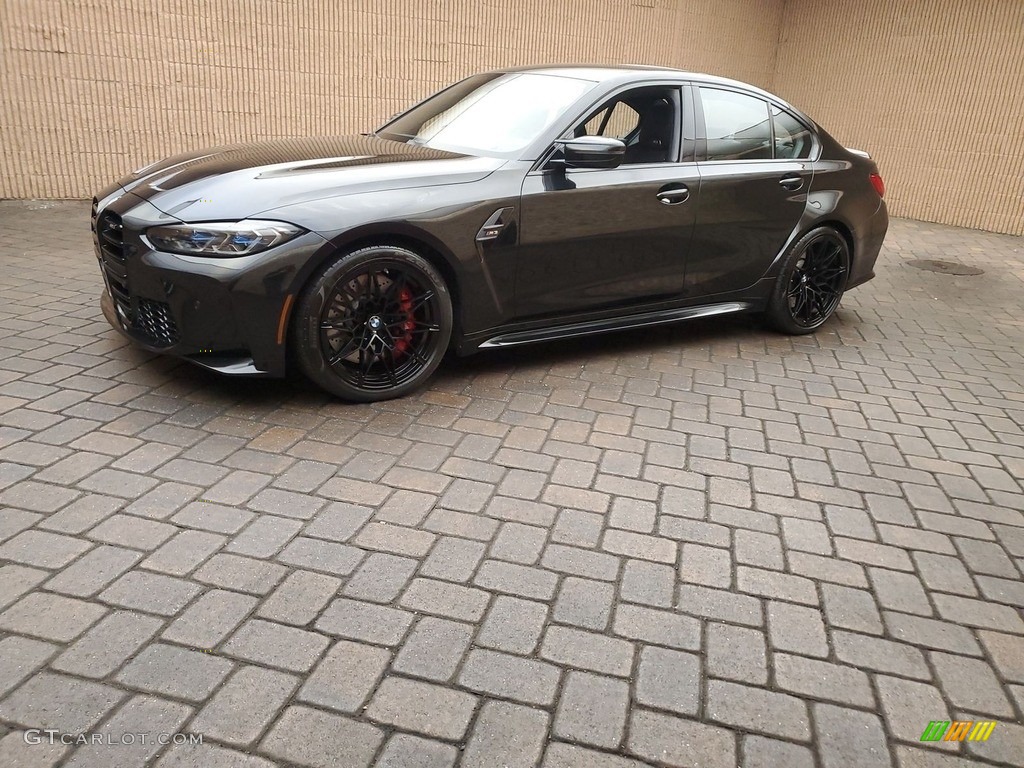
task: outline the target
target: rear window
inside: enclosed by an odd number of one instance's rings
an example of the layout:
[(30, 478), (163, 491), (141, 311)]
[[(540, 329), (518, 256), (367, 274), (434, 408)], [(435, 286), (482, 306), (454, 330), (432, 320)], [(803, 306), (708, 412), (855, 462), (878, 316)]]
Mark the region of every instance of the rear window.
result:
[(707, 143), (707, 160), (735, 160), (768, 159), (773, 158), (772, 131), (767, 102), (755, 97), (731, 91), (701, 87), (700, 94), (704, 115)]

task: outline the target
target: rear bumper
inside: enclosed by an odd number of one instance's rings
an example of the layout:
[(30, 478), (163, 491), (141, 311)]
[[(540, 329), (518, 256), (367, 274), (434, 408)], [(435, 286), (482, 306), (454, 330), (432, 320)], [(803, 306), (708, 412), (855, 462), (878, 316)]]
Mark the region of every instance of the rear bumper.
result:
[(888, 227), (888, 220), (887, 208), (884, 201), (880, 201), (879, 208), (858, 232), (861, 237), (854, 244), (853, 262), (851, 266), (851, 271), (846, 290), (859, 286), (875, 277), (874, 267), (880, 252)]

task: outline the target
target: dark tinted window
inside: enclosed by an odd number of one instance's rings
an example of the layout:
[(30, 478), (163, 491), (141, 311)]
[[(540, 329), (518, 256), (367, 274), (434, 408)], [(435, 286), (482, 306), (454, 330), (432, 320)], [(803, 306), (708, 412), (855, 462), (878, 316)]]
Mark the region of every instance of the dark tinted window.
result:
[(812, 147), (812, 138), (809, 129), (792, 115), (785, 111), (773, 106), (771, 110), (775, 139), (775, 158), (796, 159), (809, 158)]
[(707, 160), (718, 160), (772, 159), (772, 137), (767, 102), (758, 98), (730, 91), (701, 87), (700, 92), (704, 115), (707, 141)]

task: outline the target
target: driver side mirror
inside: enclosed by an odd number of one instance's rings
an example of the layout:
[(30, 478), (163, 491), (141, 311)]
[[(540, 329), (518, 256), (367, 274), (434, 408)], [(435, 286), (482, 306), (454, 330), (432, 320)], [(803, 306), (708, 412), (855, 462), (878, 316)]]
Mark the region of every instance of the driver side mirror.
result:
[(555, 142), (555, 146), (562, 150), (563, 156), (561, 162), (566, 168), (595, 169), (609, 169), (617, 167), (622, 163), (625, 155), (626, 146), (621, 140), (609, 137), (585, 135), (573, 138), (562, 139)]

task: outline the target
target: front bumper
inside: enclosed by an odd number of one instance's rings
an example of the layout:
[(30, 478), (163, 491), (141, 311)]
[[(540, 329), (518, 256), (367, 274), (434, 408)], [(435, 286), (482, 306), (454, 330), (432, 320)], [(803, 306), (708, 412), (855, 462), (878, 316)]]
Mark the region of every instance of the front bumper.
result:
[(284, 376), (286, 367), (285, 342), (288, 312), (300, 287), (300, 276), (325, 241), (318, 235), (309, 232), (269, 251), (247, 257), (223, 259), (181, 256), (153, 250), (142, 236), (145, 227), (167, 222), (167, 217), (128, 193), (99, 209), (94, 219), (96, 254), (105, 285), (100, 308), (111, 325), (136, 344), (152, 352), (177, 356), (217, 372), (235, 375)]
[(258, 366), (253, 357), (244, 350), (217, 352), (204, 350), (193, 354), (186, 352), (188, 345), (175, 345), (171, 347), (155, 344), (148, 334), (140, 333), (124, 322), (118, 313), (109, 291), (105, 289), (101, 295), (100, 301), (101, 309), (105, 318), (112, 327), (138, 346), (155, 353), (170, 354), (180, 356), (197, 365), (227, 375), (280, 377), (284, 375), (285, 369), (283, 355), (279, 361), (273, 355), (264, 359), (262, 368)]

